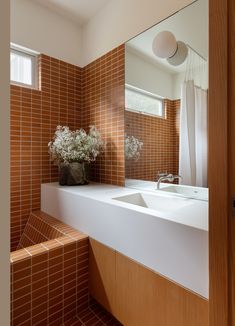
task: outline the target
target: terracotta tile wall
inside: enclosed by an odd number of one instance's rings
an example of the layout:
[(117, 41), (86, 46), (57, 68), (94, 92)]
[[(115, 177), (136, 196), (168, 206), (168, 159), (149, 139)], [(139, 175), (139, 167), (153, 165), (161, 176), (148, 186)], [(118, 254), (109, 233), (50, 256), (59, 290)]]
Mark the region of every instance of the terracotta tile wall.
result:
[(83, 98), (82, 106), (83, 110), (82, 121), (82, 126), (85, 128), (94, 123), (101, 132), (106, 144), (106, 148), (104, 153), (97, 161), (92, 168), (92, 179), (99, 182), (119, 185), (123, 185), (125, 176), (124, 161), (124, 104), (125, 64), (125, 47), (122, 45), (93, 62), (84, 68), (82, 72), (82, 90)]
[(179, 158), (179, 116), (180, 100), (175, 101), (165, 100), (166, 119), (159, 118), (146, 115), (143, 115), (128, 111), (125, 111), (125, 130), (128, 135), (132, 135), (138, 138), (144, 143), (139, 160), (137, 161), (126, 160), (126, 178), (133, 179), (137, 179), (153, 181), (156, 180), (158, 172), (166, 172), (178, 174)]
[(64, 234), (55, 227), (54, 228), (53, 219), (47, 220), (44, 216), (40, 218), (39, 214), (31, 213), (23, 232), (21, 236), (19, 244), (17, 249), (21, 249), (27, 247), (44, 242), (50, 240), (63, 236)]
[(57, 326), (70, 319), (88, 307), (89, 302), (88, 283), (88, 237), (41, 212), (36, 212), (35, 215), (49, 225), (53, 227), (64, 235), (56, 239), (19, 250), (11, 254), (11, 326), (30, 325), (38, 326), (53, 325)]
[(106, 144), (105, 152), (92, 167), (91, 179), (95, 181), (120, 185), (124, 185), (124, 155), (123, 151), (124, 141), (124, 69), (125, 51), (124, 46), (120, 46), (82, 69), (45, 55), (39, 56), (39, 91), (17, 86), (11, 86), (11, 251), (16, 249), (31, 211), (40, 209), (40, 183), (58, 181), (58, 169), (50, 163), (48, 152), (48, 142), (52, 137), (57, 125), (67, 125), (72, 129), (83, 128), (88, 129), (89, 125), (95, 124), (101, 132)]
[(40, 90), (32, 90), (27, 88), (11, 85), (11, 247), (12, 251), (16, 249), (28, 218), (31, 211), (36, 210), (40, 208), (40, 183), (57, 181), (57, 168), (50, 163), (47, 144), (54, 134), (55, 129), (58, 124), (67, 125), (74, 129), (80, 127), (81, 101), (81, 69), (77, 67), (42, 54), (39, 58), (39, 79)]
[(122, 324), (118, 321), (108, 312), (93, 299), (91, 298), (89, 305), (89, 308), (88, 308), (83, 311), (77, 316), (66, 322), (63, 326), (122, 326)]

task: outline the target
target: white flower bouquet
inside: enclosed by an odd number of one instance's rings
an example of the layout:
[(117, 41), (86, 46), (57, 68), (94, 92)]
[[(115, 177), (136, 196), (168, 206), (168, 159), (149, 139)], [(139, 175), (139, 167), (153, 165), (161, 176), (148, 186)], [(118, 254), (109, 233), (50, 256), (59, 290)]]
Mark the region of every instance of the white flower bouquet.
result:
[(59, 181), (60, 185), (83, 185), (88, 183), (87, 178), (87, 167), (86, 163), (88, 164), (95, 161), (98, 155), (103, 151), (104, 143), (99, 132), (98, 131), (95, 126), (90, 126), (89, 132), (87, 134), (83, 129), (72, 131), (66, 126), (57, 126), (57, 128), (53, 140), (48, 143), (50, 157), (54, 164), (58, 165), (60, 173), (59, 176)]
[(125, 139), (125, 158), (128, 160), (133, 160), (137, 161), (138, 160), (140, 156), (140, 152), (143, 146), (143, 142), (142, 142), (137, 138), (133, 136), (127, 136), (126, 134)]
[(72, 131), (66, 126), (57, 126), (57, 128), (53, 139), (48, 145), (51, 159), (56, 165), (60, 165), (61, 163), (68, 164), (74, 162), (84, 163), (83, 162), (89, 163), (94, 162), (103, 149), (104, 143), (101, 138), (100, 134), (95, 126), (90, 126), (90, 129), (88, 133), (83, 129)]

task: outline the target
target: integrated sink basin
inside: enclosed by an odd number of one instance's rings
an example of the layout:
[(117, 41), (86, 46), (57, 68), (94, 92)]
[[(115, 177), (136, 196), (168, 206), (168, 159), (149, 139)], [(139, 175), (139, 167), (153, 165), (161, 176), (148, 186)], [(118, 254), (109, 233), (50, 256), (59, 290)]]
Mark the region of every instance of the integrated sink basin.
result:
[(208, 221), (206, 217), (207, 215), (208, 206), (207, 201), (197, 200), (190, 198), (179, 196), (174, 196), (169, 193), (163, 193), (159, 191), (153, 194), (148, 192), (140, 191), (142, 192), (137, 192), (120, 196), (113, 197), (112, 199), (119, 202), (127, 208), (130, 209), (135, 209), (160, 218), (164, 218), (173, 222), (195, 227), (204, 230), (208, 228)]
[(158, 211), (170, 212), (191, 205), (191, 203), (189, 200), (182, 198), (165, 197), (161, 196), (153, 195), (146, 193), (136, 193), (132, 194), (119, 197), (113, 198), (114, 199), (123, 202), (143, 207), (151, 209)]
[(208, 201), (208, 190), (207, 188), (195, 187), (190, 186), (172, 185), (172, 184), (168, 186), (169, 185), (164, 184), (164, 186), (159, 189), (161, 191), (168, 192), (185, 196), (185, 197), (197, 199), (204, 200)]

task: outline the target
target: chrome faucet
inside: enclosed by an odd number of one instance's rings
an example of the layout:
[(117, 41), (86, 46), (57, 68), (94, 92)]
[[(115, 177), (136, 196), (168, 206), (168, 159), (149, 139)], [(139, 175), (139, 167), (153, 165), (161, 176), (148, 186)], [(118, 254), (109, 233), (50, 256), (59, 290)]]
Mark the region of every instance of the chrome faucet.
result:
[(160, 185), (162, 181), (166, 180), (172, 183), (172, 181), (173, 183), (175, 179), (181, 179), (183, 178), (179, 175), (167, 174), (163, 174), (165, 175), (160, 175), (160, 176), (157, 182), (157, 190), (160, 190)]

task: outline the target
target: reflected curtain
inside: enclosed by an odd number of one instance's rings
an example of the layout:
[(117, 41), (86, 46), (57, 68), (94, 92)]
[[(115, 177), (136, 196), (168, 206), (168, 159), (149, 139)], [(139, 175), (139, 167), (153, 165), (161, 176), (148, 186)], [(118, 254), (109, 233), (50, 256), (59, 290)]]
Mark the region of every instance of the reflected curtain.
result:
[(207, 100), (207, 91), (195, 85), (193, 80), (189, 80), (182, 83), (181, 94), (180, 128), (179, 168), (179, 173), (183, 179), (181, 182), (183, 184), (202, 187), (207, 187), (207, 168), (208, 146), (208, 140), (207, 113), (208, 109)]

